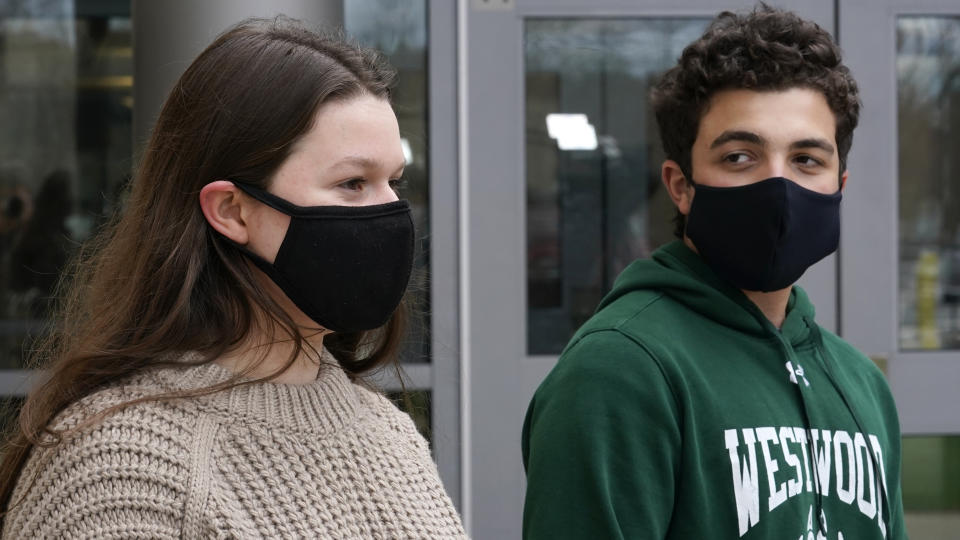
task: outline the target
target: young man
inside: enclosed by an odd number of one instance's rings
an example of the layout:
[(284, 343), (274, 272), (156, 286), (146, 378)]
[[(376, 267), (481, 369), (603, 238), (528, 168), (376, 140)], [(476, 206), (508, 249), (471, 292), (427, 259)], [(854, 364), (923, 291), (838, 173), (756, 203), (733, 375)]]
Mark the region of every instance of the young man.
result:
[(857, 87), (827, 32), (792, 14), (762, 6), (745, 15), (722, 13), (653, 90), (653, 102), (668, 160), (662, 166), (662, 180), (679, 212), (679, 240), (626, 268), (594, 316), (576, 334), (530, 404), (523, 432), (523, 454), (528, 480), (523, 532), (527, 538), (832, 539), (905, 538), (900, 482), (900, 435), (895, 406), (885, 379), (868, 358), (815, 322), (813, 306), (795, 282), (809, 266), (836, 250), (839, 234), (839, 203), (847, 174), (845, 164), (859, 112)]

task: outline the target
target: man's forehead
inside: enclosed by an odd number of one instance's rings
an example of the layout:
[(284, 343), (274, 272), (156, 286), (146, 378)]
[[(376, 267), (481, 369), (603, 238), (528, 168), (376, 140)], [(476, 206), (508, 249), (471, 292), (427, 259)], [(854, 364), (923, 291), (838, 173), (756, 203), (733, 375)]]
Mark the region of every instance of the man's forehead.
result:
[(803, 87), (780, 90), (757, 91), (748, 89), (723, 90), (714, 94), (700, 119), (697, 138), (698, 142), (713, 148), (730, 140), (757, 143), (775, 140), (779, 141), (818, 138), (828, 139), (832, 144), (835, 139), (836, 119), (823, 94), (816, 90)]

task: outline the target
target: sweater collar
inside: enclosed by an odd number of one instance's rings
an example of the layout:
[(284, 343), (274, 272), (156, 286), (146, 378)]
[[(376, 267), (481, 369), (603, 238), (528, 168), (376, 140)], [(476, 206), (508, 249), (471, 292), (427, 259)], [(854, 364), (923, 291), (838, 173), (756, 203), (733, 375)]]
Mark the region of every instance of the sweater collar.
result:
[[(293, 430), (320, 433), (333, 433), (353, 422), (362, 406), (361, 389), (350, 380), (331, 354), (324, 348), (317, 379), (307, 384), (299, 385), (268, 382), (253, 382), (248, 378), (238, 378), (239, 385), (196, 398), (201, 405), (215, 410), (219, 413), (241, 421), (252, 421)], [(158, 369), (157, 375), (163, 387), (170, 391), (187, 391), (210, 387), (234, 378), (235, 373), (213, 362), (198, 365)], [(200, 361), (202, 357), (197, 353), (188, 353), (180, 359), (184, 363)]]

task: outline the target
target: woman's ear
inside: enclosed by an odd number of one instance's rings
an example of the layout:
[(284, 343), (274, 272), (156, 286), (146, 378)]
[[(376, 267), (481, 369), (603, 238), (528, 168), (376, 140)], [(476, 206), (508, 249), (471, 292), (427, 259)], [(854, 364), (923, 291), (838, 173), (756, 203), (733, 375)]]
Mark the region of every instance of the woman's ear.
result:
[(693, 190), (690, 184), (687, 180), (678, 163), (672, 160), (666, 160), (662, 165), (662, 180), (671, 199), (681, 214), (688, 215), (691, 207), (693, 195)]
[(232, 182), (224, 180), (218, 180), (205, 185), (200, 191), (199, 200), (202, 211), (207, 221), (217, 232), (236, 243), (242, 245), (248, 244), (249, 238), (247, 225), (244, 219), (242, 195), (240, 191)]

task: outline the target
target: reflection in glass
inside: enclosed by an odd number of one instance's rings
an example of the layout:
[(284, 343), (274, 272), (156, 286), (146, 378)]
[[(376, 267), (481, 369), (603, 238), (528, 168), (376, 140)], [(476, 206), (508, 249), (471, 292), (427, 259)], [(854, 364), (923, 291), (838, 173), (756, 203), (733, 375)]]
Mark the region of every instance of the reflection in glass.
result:
[(0, 429), (4, 429), (4, 433), (9, 433), (9, 431), (18, 417), (24, 401), (23, 397), (4, 396), (0, 398)]
[(591, 315), (604, 294), (609, 290), (615, 277), (634, 259), (648, 256), (656, 247), (672, 239), (674, 209), (660, 182), (660, 166), (664, 158), (647, 94), (662, 72), (673, 65), (685, 46), (701, 35), (709, 20), (703, 19), (533, 19), (526, 22), (525, 36), (527, 228), (528, 346), (529, 354), (558, 354), (575, 329)]
[(399, 194), (410, 201), (417, 233), (417, 258), (408, 296), (412, 304), (413, 320), (410, 342), (402, 355), (404, 363), (429, 362), (430, 358), (428, 273), (429, 269), (429, 188), (427, 114), (427, 17), (425, 0), (399, 2), (388, 0), (351, 0), (344, 3), (344, 26), (350, 36), (366, 46), (375, 48), (385, 54), (391, 64), (398, 72), (397, 83), (392, 90), (393, 105), (397, 115), (407, 163), (403, 176), (407, 186)]
[(960, 17), (900, 17), (897, 23), (897, 68), (899, 160), (899, 265), (900, 349), (955, 349), (960, 347), (960, 183), (960, 91)]
[(60, 1), (0, 3), (0, 118), (4, 118), (0, 132), (0, 332), (0, 368), (20, 368), (30, 337), (35, 337), (48, 317), (53, 289), (75, 246), (89, 237), (115, 205), (119, 192), (129, 176), (131, 159), (132, 56), (129, 2)]

